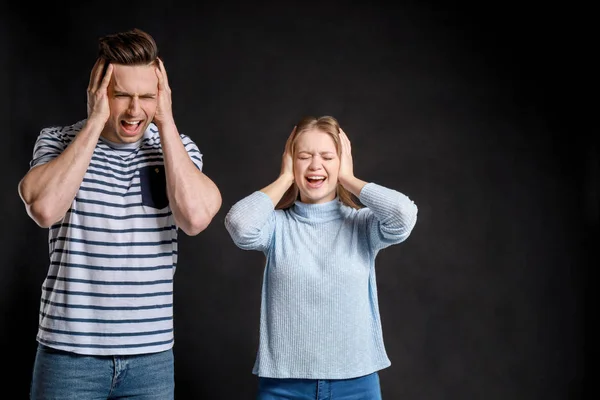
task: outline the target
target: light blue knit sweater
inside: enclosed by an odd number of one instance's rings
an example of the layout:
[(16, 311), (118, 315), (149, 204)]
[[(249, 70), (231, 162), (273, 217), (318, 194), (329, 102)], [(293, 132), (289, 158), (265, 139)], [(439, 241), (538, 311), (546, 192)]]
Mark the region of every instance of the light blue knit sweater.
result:
[(233, 205), (226, 216), (225, 225), (235, 244), (241, 249), (262, 251), (266, 256), (262, 293), (260, 324), (260, 341), (253, 373), (262, 377), (283, 378), (344, 379), (363, 376), (391, 365), (384, 347), (378, 303), (374, 261), (379, 250), (406, 240), (416, 223), (417, 207), (406, 195), (369, 182), (361, 191), (359, 199), (366, 207), (359, 210), (346, 206), (337, 199), (323, 204), (307, 204), (298, 201), (288, 210), (275, 210), (272, 201), (265, 193), (257, 191)]

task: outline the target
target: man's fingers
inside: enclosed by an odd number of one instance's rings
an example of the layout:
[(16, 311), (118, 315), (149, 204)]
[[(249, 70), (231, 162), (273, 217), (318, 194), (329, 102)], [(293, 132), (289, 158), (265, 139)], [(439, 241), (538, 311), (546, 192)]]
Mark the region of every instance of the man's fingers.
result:
[(166, 70), (162, 61), (160, 58), (157, 58), (158, 62), (158, 71), (157, 75), (159, 79), (159, 84), (167, 88), (169, 87), (167, 75)]
[(111, 64), (109, 64), (106, 70), (106, 72), (104, 76), (100, 85), (100, 90), (105, 91), (107, 88), (111, 78), (113, 69), (113, 65)]
[(102, 58), (98, 58), (95, 63), (90, 75), (90, 81), (88, 86), (88, 90), (93, 91), (97, 90), (97, 88), (101, 80), (101, 76), (105, 62)]
[(92, 90), (95, 77), (98, 67), (98, 66), (101, 61), (101, 60), (99, 57), (95, 62), (92, 69), (91, 68), (90, 74), (88, 88), (88, 90)]

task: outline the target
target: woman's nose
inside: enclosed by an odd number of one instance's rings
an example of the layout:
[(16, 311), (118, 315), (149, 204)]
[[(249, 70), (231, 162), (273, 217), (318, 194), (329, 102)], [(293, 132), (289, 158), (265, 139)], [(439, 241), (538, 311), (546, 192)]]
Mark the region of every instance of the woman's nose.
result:
[(310, 164), (309, 167), (311, 170), (316, 170), (320, 169), (321, 165), (322, 164), (318, 161), (314, 159), (313, 159)]

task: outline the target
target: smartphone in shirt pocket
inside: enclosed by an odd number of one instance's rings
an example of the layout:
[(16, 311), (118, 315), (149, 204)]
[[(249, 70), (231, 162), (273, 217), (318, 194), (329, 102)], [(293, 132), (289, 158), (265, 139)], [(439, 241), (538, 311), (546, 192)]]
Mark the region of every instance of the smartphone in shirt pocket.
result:
[(140, 181), (142, 202), (143, 205), (159, 209), (167, 207), (169, 202), (167, 194), (166, 179), (164, 165), (150, 165), (138, 169)]

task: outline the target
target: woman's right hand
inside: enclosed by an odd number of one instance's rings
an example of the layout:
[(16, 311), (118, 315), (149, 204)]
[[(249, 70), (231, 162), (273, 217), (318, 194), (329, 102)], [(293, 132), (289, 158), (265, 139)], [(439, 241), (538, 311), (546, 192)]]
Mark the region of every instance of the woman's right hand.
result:
[(280, 177), (286, 177), (293, 181), (294, 179), (293, 167), (292, 148), (292, 141), (295, 135), (296, 127), (295, 125), (286, 142), (284, 152), (282, 158), (282, 162), (280, 174)]

